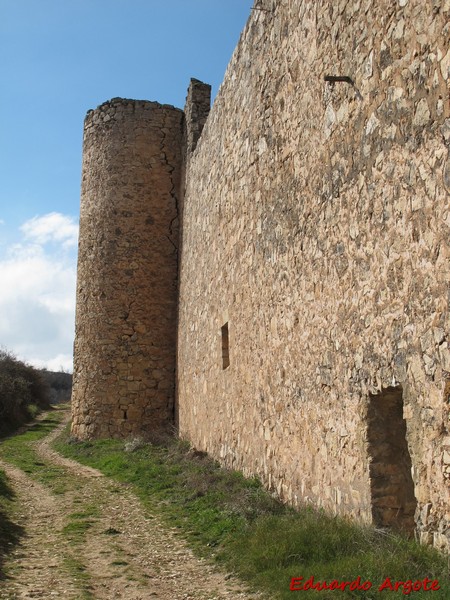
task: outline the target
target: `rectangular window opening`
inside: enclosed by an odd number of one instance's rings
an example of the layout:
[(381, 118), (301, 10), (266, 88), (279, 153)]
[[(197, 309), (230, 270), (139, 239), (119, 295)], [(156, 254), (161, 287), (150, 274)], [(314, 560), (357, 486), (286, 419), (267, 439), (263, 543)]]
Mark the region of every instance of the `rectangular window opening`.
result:
[(229, 350), (229, 333), (228, 322), (221, 327), (222, 352), (222, 366), (223, 370), (227, 369), (230, 365)]
[(369, 396), (368, 423), (368, 435), (369, 469), (373, 523), (376, 527), (393, 529), (402, 531), (407, 534), (412, 535), (415, 527), (414, 516), (417, 503), (411, 471), (412, 462), (408, 447), (406, 422), (403, 417), (403, 404), (402, 389), (393, 387), (382, 390), (379, 394)]

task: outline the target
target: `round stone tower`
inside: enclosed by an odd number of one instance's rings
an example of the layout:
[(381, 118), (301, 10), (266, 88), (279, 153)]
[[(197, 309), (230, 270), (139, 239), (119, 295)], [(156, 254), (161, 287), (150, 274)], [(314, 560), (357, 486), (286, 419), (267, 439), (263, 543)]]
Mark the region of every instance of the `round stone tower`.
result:
[(175, 375), (178, 249), (179, 224), (178, 201), (182, 164), (183, 111), (153, 102), (120, 99), (116, 98), (89, 112), (85, 120), (82, 175), (73, 389), (72, 402), (73, 419), (72, 432), (78, 438), (118, 437), (170, 429), (173, 423)]

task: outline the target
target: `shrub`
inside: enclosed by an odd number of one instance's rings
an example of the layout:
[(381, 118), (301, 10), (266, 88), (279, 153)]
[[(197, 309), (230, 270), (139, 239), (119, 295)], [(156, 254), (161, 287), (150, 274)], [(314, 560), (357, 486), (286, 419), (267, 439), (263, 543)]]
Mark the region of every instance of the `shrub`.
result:
[(44, 380), (48, 385), (50, 389), (50, 398), (51, 404), (56, 404), (64, 402), (70, 402), (72, 389), (72, 374), (61, 371), (59, 372), (49, 371), (46, 369), (41, 369), (40, 372)]
[(0, 348), (0, 433), (5, 434), (29, 419), (35, 416), (39, 410), (49, 407), (49, 391), (48, 386), (39, 371), (19, 360), (12, 353)]

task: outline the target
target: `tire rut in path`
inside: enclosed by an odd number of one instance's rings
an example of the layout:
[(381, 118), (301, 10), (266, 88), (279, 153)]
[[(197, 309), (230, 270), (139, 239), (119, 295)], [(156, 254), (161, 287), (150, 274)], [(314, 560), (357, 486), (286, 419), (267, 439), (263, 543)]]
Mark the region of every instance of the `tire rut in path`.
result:
[[(63, 597), (77, 600), (86, 597), (102, 600), (122, 599), (127, 600), (261, 600), (261, 596), (246, 592), (238, 582), (196, 556), (176, 534), (176, 530), (163, 525), (157, 517), (144, 512), (140, 502), (128, 488), (105, 477), (98, 471), (61, 456), (50, 447), (50, 443), (56, 438), (69, 418), (47, 437), (36, 444), (36, 451), (43, 460), (64, 468), (71, 483), (70, 489), (63, 494), (53, 495), (45, 487), (33, 482), (36, 493), (24, 500), (30, 511), (25, 524), (28, 535), (16, 558), (12, 561), (18, 568), (20, 581), (12, 581), (10, 592), (17, 595), (0, 595), (0, 599), (43, 598)], [(70, 578), (59, 558), (72, 553), (88, 574), (89, 592), (82, 596), (77, 588), (78, 582)], [(62, 528), (69, 523), (69, 517), (88, 515), (84, 535), (72, 540), (72, 545), (61, 533)], [(29, 478), (21, 472), (13, 474), (8, 466), (14, 487), (22, 488), (28, 485)], [(54, 537), (47, 540), (48, 553), (39, 558), (42, 545), (40, 529), (45, 531), (50, 528)], [(54, 582), (56, 573), (58, 581)]]
[(64, 558), (71, 551), (59, 533), (64, 524), (64, 516), (58, 504), (58, 499), (44, 486), (33, 480), (20, 469), (0, 460), (0, 468), (4, 470), (11, 483), (16, 494), (19, 508), (16, 515), (25, 529), (26, 535), (14, 552), (12, 558), (8, 560), (10, 580), (0, 582), (0, 600), (12, 600), (30, 598), (46, 598), (61, 597), (73, 599), (79, 599), (79, 588), (64, 566)]

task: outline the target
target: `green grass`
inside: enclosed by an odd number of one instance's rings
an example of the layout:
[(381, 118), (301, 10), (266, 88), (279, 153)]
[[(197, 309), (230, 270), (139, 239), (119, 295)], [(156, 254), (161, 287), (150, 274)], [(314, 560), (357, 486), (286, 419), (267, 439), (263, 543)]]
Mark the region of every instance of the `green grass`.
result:
[(64, 469), (53, 465), (42, 462), (37, 456), (33, 444), (48, 435), (61, 421), (64, 415), (61, 411), (52, 411), (43, 419), (35, 423), (25, 432), (3, 440), (0, 445), (0, 458), (13, 465), (21, 469), (31, 477), (37, 481), (48, 486), (56, 493), (62, 493), (67, 490), (68, 481)]
[(82, 521), (77, 519), (66, 524), (62, 530), (64, 534), (70, 541), (77, 542), (81, 541), (84, 537), (85, 533), (91, 528), (94, 523), (91, 521), (83, 519)]
[(23, 428), (32, 425), (33, 420), (37, 418), (42, 413), (42, 409), (34, 404), (26, 406), (26, 411), (19, 417), (21, 418), (12, 419), (7, 416), (3, 415), (0, 421), (0, 442), (9, 437), (20, 433)]
[[(321, 591), (301, 591), (301, 598), (364, 598), (403, 596), (402, 591), (380, 594), (376, 588), (389, 576), (393, 582), (427, 578), (440, 580), (441, 590), (433, 593), (432, 598), (450, 598), (450, 591), (446, 561), (435, 552), (394, 535), (386, 535), (369, 528), (362, 528), (345, 519), (333, 517), (309, 507), (297, 512), (279, 503), (266, 493), (257, 480), (244, 478), (241, 474), (225, 470), (203, 455), (191, 451), (186, 444), (174, 441), (166, 445), (145, 445), (132, 453), (124, 451), (124, 442), (108, 440), (91, 443), (71, 443), (67, 430), (64, 438), (56, 444), (60, 451), (84, 463), (96, 467), (118, 481), (117, 491), (124, 485), (131, 485), (149, 508), (161, 512), (171, 526), (176, 526), (202, 556), (209, 556), (239, 574), (254, 587), (265, 591), (266, 598), (292, 598), (289, 586), (292, 577), (303, 577), (306, 581), (312, 574), (316, 581), (352, 581), (358, 576), (373, 583), (371, 591)], [(61, 412), (53, 412), (26, 432), (3, 442), (0, 448), (0, 456), (56, 492), (70, 490), (71, 482), (64, 470), (38, 460), (32, 444), (48, 434), (62, 420)], [(0, 473), (0, 558), (19, 542), (22, 531), (13, 519), (14, 496), (5, 476)], [(98, 506), (90, 504), (69, 515), (63, 533), (76, 548), (98, 517)], [(74, 557), (66, 559), (66, 566), (78, 580), (84, 598), (92, 598), (88, 575), (84, 566)], [(413, 598), (429, 598), (428, 592), (412, 592)], [(113, 535), (120, 533), (110, 528), (102, 534)]]
[[(4, 440), (0, 443), (0, 458), (24, 471), (33, 479), (48, 487), (54, 493), (59, 494), (64, 493), (73, 489), (74, 482), (64, 469), (41, 460), (35, 451), (34, 444), (45, 437), (60, 423), (64, 416), (64, 412), (58, 410), (50, 412), (42, 419), (32, 424), (29, 429), (24, 432)], [(16, 545), (20, 542), (20, 538), (24, 533), (21, 527), (16, 524), (14, 494), (8, 483), (5, 474), (0, 470), (0, 577), (5, 576), (2, 570), (2, 562)], [(76, 550), (77, 545), (83, 541), (86, 533), (92, 526), (95, 518), (99, 516), (99, 508), (94, 504), (83, 504), (82, 510), (68, 515), (68, 521), (61, 532)], [(90, 579), (85, 566), (74, 556), (66, 556), (63, 561), (67, 570), (77, 582), (80, 592), (80, 599), (89, 600), (95, 598), (90, 591)]]
[[(225, 470), (204, 455), (193, 452), (182, 442), (172, 441), (165, 445), (147, 445), (132, 452), (125, 452), (123, 441), (105, 440), (94, 442), (73, 442), (67, 432), (55, 445), (65, 455), (97, 468), (119, 482), (133, 486), (134, 490), (151, 510), (160, 512), (172, 527), (176, 526), (200, 554), (212, 557), (227, 568), (237, 573), (255, 589), (262, 589), (269, 598), (293, 598), (289, 588), (292, 577), (314, 577), (316, 581), (354, 581), (358, 575), (362, 581), (372, 581), (371, 591), (306, 591), (297, 592), (302, 599), (337, 598), (342, 600), (356, 598), (367, 600), (380, 597), (404, 596), (401, 591), (380, 593), (376, 590), (388, 576), (393, 582), (427, 578), (439, 580), (441, 590), (432, 593), (431, 598), (450, 598), (450, 587), (446, 560), (436, 552), (401, 537), (361, 527), (346, 519), (331, 516), (309, 507), (296, 511), (278, 502), (265, 491), (257, 480), (244, 478), (240, 473)], [(430, 598), (429, 592), (418, 591), (411, 594), (415, 599)]]
[(95, 600), (95, 597), (92, 593), (91, 579), (85, 567), (79, 560), (74, 557), (66, 557), (64, 560), (64, 565), (67, 571), (74, 579), (76, 581), (80, 596), (79, 595), (80, 600)]
[(76, 544), (83, 542), (86, 532), (95, 524), (95, 520), (99, 515), (100, 512), (98, 506), (92, 504), (88, 505), (84, 505), (82, 511), (75, 512), (68, 515), (68, 521), (62, 531), (69, 541)]
[[(44, 482), (54, 479), (56, 472), (54, 467), (46, 466), (38, 460), (30, 444), (48, 434), (61, 420), (62, 414), (50, 413), (49, 417), (31, 426), (30, 430), (25, 433), (1, 440), (0, 445), (0, 457), (11, 464), (19, 467), (30, 474), (39, 473), (37, 479)], [(4, 472), (0, 470), (0, 579), (5, 577), (4, 567), (5, 559), (19, 543), (21, 538), (24, 534), (23, 528), (17, 523), (15, 495)], [(32, 412), (37, 415), (38, 409), (33, 404)], [(8, 433), (15, 433), (12, 428)]]

